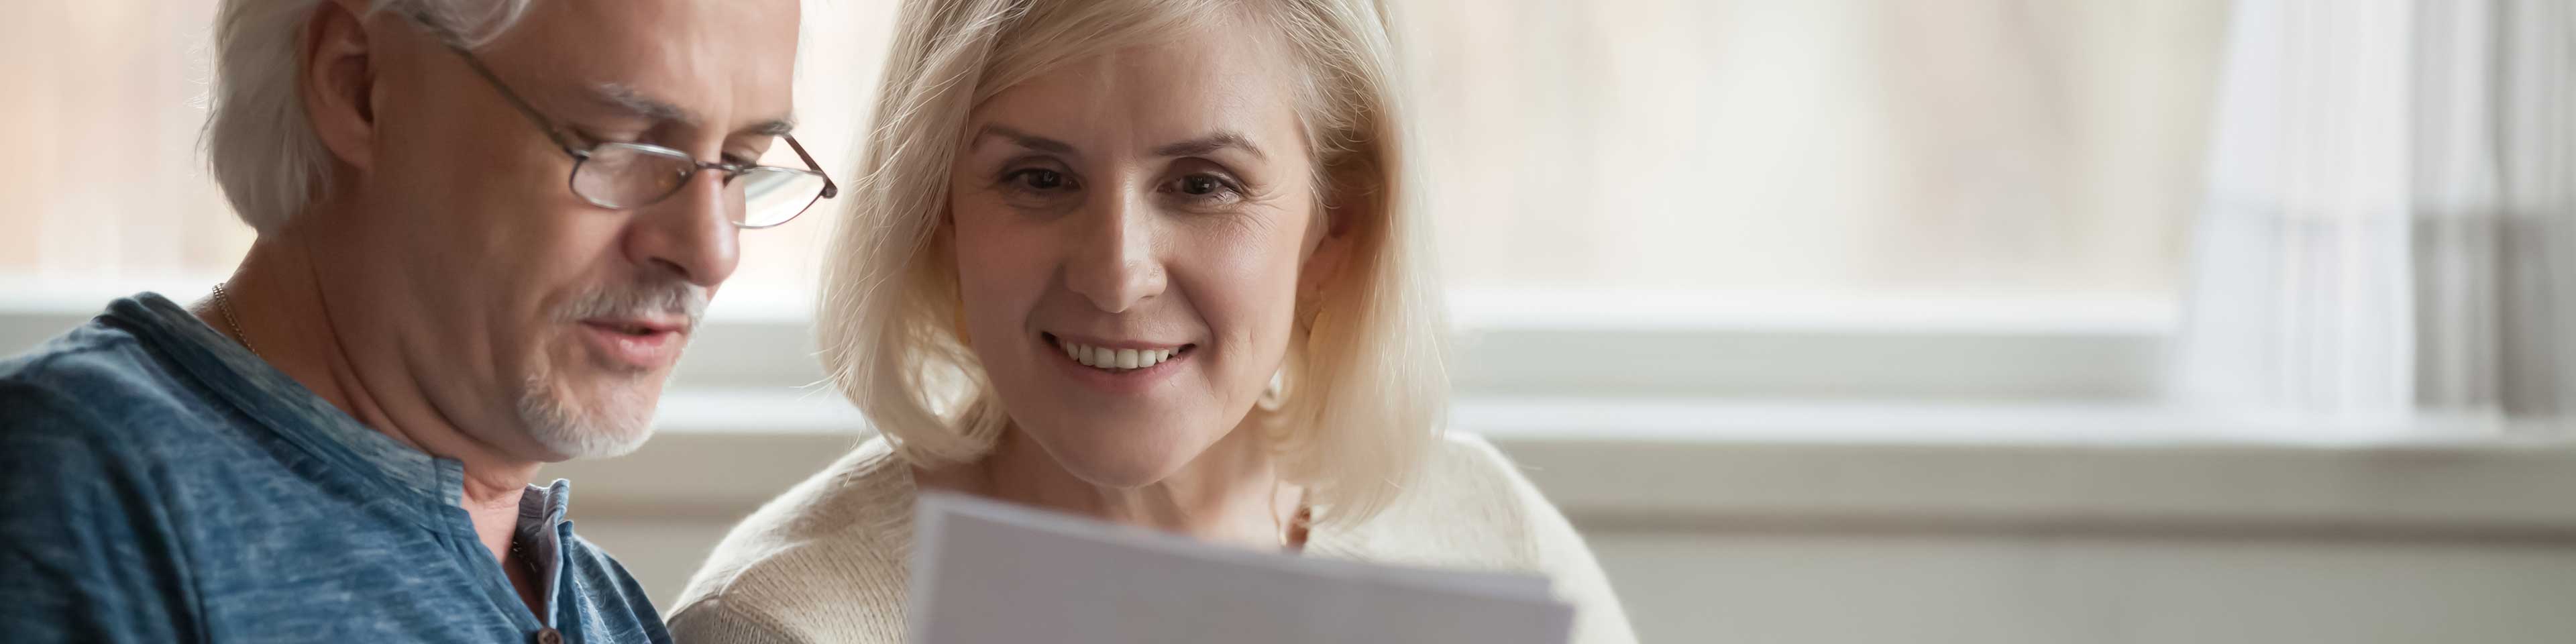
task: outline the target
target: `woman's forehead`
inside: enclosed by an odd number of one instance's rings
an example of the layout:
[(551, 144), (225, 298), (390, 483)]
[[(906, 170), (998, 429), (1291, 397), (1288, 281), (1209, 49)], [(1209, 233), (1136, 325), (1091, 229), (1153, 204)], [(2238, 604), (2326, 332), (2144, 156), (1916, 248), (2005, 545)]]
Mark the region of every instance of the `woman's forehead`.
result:
[(1118, 147), (1146, 153), (1184, 142), (1232, 139), (1256, 149), (1285, 152), (1295, 147), (1299, 133), (1296, 94), (1301, 80), (1298, 65), (1281, 50), (1210, 27), (1159, 42), (1116, 49), (1066, 61), (1042, 71), (992, 97), (976, 109), (965, 133), (971, 144), (996, 125), (1094, 150)]

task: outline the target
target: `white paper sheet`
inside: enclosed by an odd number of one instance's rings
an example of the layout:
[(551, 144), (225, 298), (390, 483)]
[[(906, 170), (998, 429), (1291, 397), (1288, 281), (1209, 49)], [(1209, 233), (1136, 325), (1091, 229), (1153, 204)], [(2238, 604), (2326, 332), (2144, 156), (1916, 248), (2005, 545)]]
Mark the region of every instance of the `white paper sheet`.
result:
[(1196, 643), (1281, 644), (1400, 642), (1415, 644), (1563, 644), (1569, 637), (1573, 608), (1551, 598), (1548, 581), (1536, 576), (1392, 567), (1252, 551), (1200, 543), (1182, 537), (1096, 522), (962, 495), (927, 493), (919, 500), (908, 619), (912, 644), (978, 644), (1035, 642), (1070, 644)]

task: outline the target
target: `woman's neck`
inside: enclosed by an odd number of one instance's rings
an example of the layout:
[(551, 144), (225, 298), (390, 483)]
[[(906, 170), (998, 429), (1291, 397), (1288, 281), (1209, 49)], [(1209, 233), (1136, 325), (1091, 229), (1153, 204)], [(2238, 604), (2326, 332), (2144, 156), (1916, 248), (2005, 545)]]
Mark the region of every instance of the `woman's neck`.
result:
[(1268, 549), (1281, 548), (1301, 509), (1302, 489), (1283, 483), (1255, 428), (1247, 424), (1220, 440), (1172, 476), (1138, 488), (1118, 488), (1095, 485), (1070, 473), (1023, 431), (1005, 430), (992, 451), (978, 462), (941, 471), (917, 473), (923, 486), (947, 489), (1118, 523), (1177, 533), (1205, 541)]

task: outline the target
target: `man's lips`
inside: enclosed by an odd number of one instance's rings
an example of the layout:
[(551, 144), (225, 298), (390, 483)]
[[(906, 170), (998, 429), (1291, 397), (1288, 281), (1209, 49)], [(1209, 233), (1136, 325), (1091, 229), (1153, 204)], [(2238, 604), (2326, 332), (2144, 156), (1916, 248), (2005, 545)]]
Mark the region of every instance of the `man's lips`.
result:
[(675, 363), (685, 343), (688, 324), (684, 318), (678, 320), (647, 318), (609, 318), (581, 320), (586, 342), (604, 358), (628, 368), (650, 370), (665, 368)]
[(690, 326), (685, 318), (635, 317), (625, 318), (594, 318), (581, 320), (582, 324), (612, 332), (641, 336), (665, 333), (686, 334)]

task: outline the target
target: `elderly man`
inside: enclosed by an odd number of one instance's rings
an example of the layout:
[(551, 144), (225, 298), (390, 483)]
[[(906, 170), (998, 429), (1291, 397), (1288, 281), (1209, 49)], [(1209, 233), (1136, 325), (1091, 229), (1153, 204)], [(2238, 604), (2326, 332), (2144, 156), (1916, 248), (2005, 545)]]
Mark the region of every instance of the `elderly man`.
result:
[(0, 641), (267, 642), (663, 642), (669, 638), (644, 593), (616, 562), (569, 530), (566, 484), (530, 485), (540, 463), (625, 453), (644, 441), (661, 388), (709, 297), (737, 265), (737, 230), (780, 224), (836, 190), (787, 133), (799, 7), (794, 0), (224, 0), (216, 28), (217, 71), (207, 140), (215, 177), (259, 238), (231, 278), (187, 309), (150, 292), (115, 301), (90, 323), (0, 365)]

